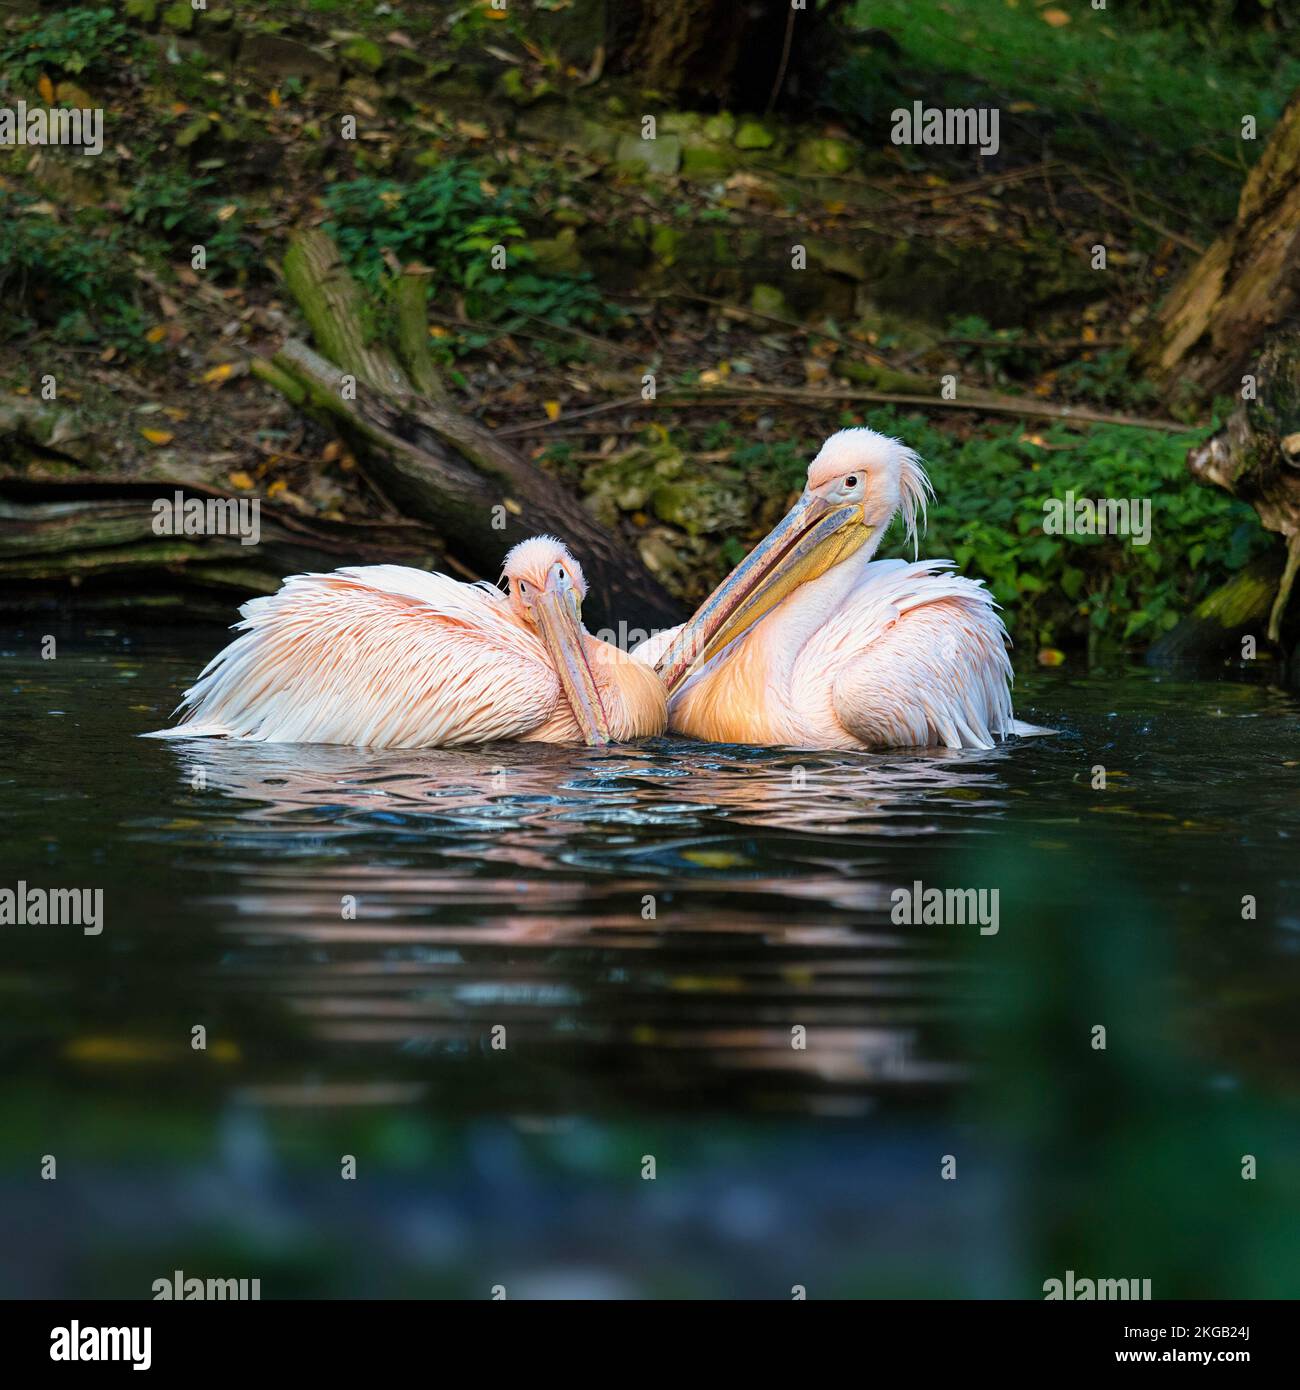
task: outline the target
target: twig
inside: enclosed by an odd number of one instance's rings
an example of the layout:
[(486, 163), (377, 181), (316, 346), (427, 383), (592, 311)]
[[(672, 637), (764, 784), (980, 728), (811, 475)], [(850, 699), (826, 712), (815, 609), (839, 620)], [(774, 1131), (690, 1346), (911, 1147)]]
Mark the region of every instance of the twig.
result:
[(1204, 254), (1205, 248), (1190, 238), (1170, 228), (1158, 220), (1147, 215), (1106, 193), (1093, 185), (1076, 173), (1075, 177), (1083, 188), (1100, 201), (1123, 213), (1133, 221), (1145, 225), (1168, 239), (1172, 240), (1199, 256)]
[(784, 81), (791, 49), (796, 9), (792, 4), (788, 11), (782, 51), (778, 68), (765, 110), (765, 114), (770, 114), (774, 107)]
[[(593, 406), (560, 418), (568, 422), (617, 410), (674, 407), (706, 402), (722, 405), (755, 404), (788, 404), (830, 409), (845, 402), (906, 405), (926, 410), (952, 410), (1054, 420), (1070, 423), (1112, 425), (1185, 434), (1207, 426), (1166, 420), (1142, 418), (990, 394), (948, 400), (932, 396), (848, 388), (828, 391), (776, 386), (707, 388), (673, 387), (648, 401), (637, 395)], [(551, 422), (542, 420), (496, 431), (497, 437), (533, 434), (546, 430)]]
[(1120, 337), (1089, 340), (1084, 338), (1068, 339), (1044, 339), (1038, 338), (1008, 339), (992, 337), (945, 337), (938, 340), (941, 345), (960, 345), (1013, 348), (1047, 352), (1086, 349), (1100, 349), (1123, 346), (1127, 340)]
[(718, 307), (728, 314), (753, 320), (773, 323), (791, 331), (831, 341), (851, 352), (858, 352), (890, 370), (898, 370), (883, 354), (867, 345), (851, 342), (838, 333), (833, 333), (803, 321), (789, 319), (749, 308), (718, 298), (682, 289), (654, 293), (648, 297), (656, 299), (681, 298)]

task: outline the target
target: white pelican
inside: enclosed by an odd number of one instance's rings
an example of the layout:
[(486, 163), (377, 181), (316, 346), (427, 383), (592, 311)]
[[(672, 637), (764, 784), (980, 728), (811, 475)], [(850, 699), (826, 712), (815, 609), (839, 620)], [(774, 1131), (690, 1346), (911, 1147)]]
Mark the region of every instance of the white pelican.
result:
[(651, 637), (634, 654), (657, 668), (669, 690), (669, 728), (708, 741), (827, 749), (850, 749), (940, 745), (950, 748), (987, 748), (1009, 734), (1043, 732), (1013, 719), (1006, 630), (984, 585), (951, 573), (952, 561), (872, 560), (893, 518), (900, 512), (913, 545), (932, 489), (916, 454), (897, 440), (859, 427), (841, 431), (828, 439), (808, 469), (807, 484), (794, 508), (710, 596), (688, 623)]
[(599, 745), (663, 732), (666, 716), (663, 684), (650, 669), (586, 632), (580, 621), (586, 586), (579, 564), (558, 540), (537, 536), (513, 547), (503, 565), (509, 595), (486, 583), (464, 584), (439, 574), (388, 564), (290, 577), (276, 594), (251, 600), (242, 607), (241, 634), (213, 659), (183, 699), (187, 722), (150, 737), (226, 736), (253, 740), (410, 748), (482, 743), (502, 739)]

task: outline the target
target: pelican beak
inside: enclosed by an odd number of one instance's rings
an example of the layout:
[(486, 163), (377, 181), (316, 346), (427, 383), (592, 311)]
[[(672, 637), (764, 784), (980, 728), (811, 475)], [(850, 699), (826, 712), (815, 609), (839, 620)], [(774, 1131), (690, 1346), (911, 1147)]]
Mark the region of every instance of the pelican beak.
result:
[(585, 648), (585, 633), (581, 621), (580, 598), (558, 564), (548, 576), (546, 585), (534, 602), (533, 609), (541, 636), (551, 656), (563, 689), (588, 746), (602, 746), (611, 742), (608, 722)]
[(748, 630), (798, 586), (817, 577), (858, 549), (866, 540), (870, 529), (865, 525), (862, 502), (833, 501), (806, 491), (787, 515), (712, 593), (661, 657), (656, 667), (671, 694), (695, 665), (707, 661)]

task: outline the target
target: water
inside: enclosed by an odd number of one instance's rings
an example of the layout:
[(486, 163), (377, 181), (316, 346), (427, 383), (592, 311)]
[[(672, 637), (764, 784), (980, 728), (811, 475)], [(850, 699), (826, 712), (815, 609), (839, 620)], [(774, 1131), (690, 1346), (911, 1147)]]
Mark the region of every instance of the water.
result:
[[(866, 1294), (1037, 1295), (1051, 1276), (1153, 1277), (1157, 1296), (1299, 1293), (1300, 704), (1272, 684), (1172, 679), (1142, 669), (1022, 673), (1016, 713), (1060, 732), (982, 753), (811, 754), (662, 741), (602, 751), (525, 745), (411, 753), (135, 739), (162, 724), (222, 633), (57, 630), (57, 659), (41, 660), (38, 630), (1, 635), (0, 887), (102, 887), (105, 929), (1, 926), (0, 1293), (148, 1297), (151, 1281), (179, 1268), (202, 1276), (260, 1276), (264, 1293), (561, 1296)], [(998, 890), (996, 926), (898, 923), (894, 892), (914, 885)]]

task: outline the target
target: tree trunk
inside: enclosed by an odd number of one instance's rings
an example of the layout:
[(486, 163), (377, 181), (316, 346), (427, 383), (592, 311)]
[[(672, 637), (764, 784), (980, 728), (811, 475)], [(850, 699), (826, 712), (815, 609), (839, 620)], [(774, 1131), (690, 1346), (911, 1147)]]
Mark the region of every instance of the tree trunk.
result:
[(1253, 373), (1255, 357), (1266, 340), (1300, 313), (1300, 94), (1293, 95), (1243, 189), (1235, 223), (1217, 239), (1168, 297), (1151, 325), (1139, 355), (1139, 364), (1161, 387), (1167, 397), (1203, 401), (1220, 392), (1239, 393), (1243, 377)]
[(1261, 353), (1256, 370), (1258, 397), (1241, 405), (1217, 433), (1188, 452), (1187, 468), (1198, 481), (1219, 486), (1252, 506), (1267, 529), (1280, 533), (1287, 544), (1284, 558), (1266, 557), (1206, 600), (1150, 652), (1153, 662), (1192, 655), (1218, 655), (1247, 635), (1259, 635), (1266, 622), (1267, 639), (1278, 646), (1297, 624), (1286, 622), (1288, 602), (1300, 563), (1300, 331), (1280, 335)]
[(783, 95), (794, 97), (810, 89), (809, 79), (823, 67), (831, 52), (832, 16), (842, 8), (843, 0), (813, 1), (798, 10), (787, 0), (620, 0), (609, 8), (607, 25), (617, 69), (636, 74), (647, 88), (684, 98), (692, 104), (711, 104), (751, 111), (769, 110)]

